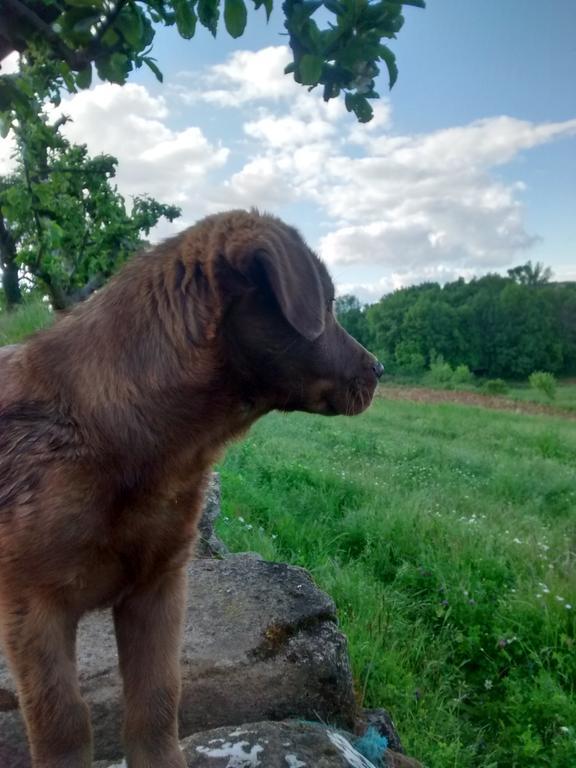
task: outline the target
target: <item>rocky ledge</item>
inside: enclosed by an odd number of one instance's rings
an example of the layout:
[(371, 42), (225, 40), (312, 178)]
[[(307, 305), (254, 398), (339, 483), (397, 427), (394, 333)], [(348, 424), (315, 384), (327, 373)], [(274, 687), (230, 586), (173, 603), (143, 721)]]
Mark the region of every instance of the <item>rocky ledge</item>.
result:
[[(356, 704), (346, 639), (338, 627), (334, 602), (315, 586), (309, 574), (301, 568), (264, 561), (254, 554), (230, 555), (214, 535), (213, 524), (219, 510), (219, 488), (214, 482), (207, 499), (207, 512), (201, 526), (200, 557), (189, 566), (189, 591), (182, 661), (183, 686), (180, 713), (180, 732), (190, 768), (252, 768), (286, 768), (348, 766), (363, 768), (418, 765), (401, 755), (402, 747), (389, 717), (384, 711), (359, 712)], [(104, 612), (87, 616), (80, 624), (78, 640), (78, 662), (81, 690), (91, 709), (96, 758), (104, 768), (122, 757), (119, 735), (122, 695), (111, 615)], [(0, 655), (0, 768), (29, 768), (30, 762), (18, 700), (5, 663)], [(361, 734), (367, 727), (386, 738), (387, 748), (375, 764), (352, 747), (343, 732)], [(327, 729), (308, 721), (329, 724)], [(210, 558), (216, 551), (223, 559)]]

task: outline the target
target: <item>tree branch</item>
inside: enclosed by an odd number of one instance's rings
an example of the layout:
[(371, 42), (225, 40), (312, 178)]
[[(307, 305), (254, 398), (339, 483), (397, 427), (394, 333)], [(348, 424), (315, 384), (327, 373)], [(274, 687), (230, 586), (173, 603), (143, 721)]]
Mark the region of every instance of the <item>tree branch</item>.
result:
[[(18, 0), (3, 0), (3, 4), (17, 16), (30, 24), (49, 42), (52, 47), (69, 65), (73, 70), (81, 69), (86, 63), (86, 58), (82, 53), (78, 53), (67, 46), (49, 24), (39, 17), (35, 12)], [(15, 44), (17, 42), (11, 39), (12, 44), (14, 44), (16, 50), (20, 50)]]
[(97, 29), (95, 37), (89, 44), (85, 52), (85, 56), (90, 60), (96, 51), (96, 49), (104, 35), (117, 18), (123, 8), (127, 3), (128, 0), (119, 0), (115, 7), (110, 11), (108, 16), (103, 20), (101, 26)]

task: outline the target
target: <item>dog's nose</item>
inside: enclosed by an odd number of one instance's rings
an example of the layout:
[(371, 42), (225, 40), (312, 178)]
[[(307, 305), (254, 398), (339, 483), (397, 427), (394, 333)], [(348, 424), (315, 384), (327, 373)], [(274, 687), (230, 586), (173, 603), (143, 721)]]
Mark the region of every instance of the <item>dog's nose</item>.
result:
[(380, 379), (382, 375), (384, 372), (384, 366), (378, 361), (377, 361), (373, 364), (372, 369), (377, 378)]

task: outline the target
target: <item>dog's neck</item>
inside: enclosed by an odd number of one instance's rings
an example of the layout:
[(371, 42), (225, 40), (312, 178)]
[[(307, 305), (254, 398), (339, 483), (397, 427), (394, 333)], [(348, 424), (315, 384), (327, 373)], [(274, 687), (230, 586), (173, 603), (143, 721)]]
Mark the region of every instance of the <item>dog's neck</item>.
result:
[(49, 392), (49, 399), (76, 421), (85, 434), (86, 443), (92, 445), (96, 454), (131, 456), (136, 465), (173, 457), (179, 452), (197, 449), (199, 455), (204, 454), (208, 446), (216, 450), (237, 434), (241, 434), (269, 408), (262, 404), (257, 407), (238, 392), (238, 384), (229, 372), (217, 338), (206, 344), (191, 344), (184, 330), (168, 326), (170, 313), (157, 309), (163, 295), (150, 296), (136, 274), (131, 279), (121, 278), (66, 316), (28, 345), (30, 388), (40, 400)]

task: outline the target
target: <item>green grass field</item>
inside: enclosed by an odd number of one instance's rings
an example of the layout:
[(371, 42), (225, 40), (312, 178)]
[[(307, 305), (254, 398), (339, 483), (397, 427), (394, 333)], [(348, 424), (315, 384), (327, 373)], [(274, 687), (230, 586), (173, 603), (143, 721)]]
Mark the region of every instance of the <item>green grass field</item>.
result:
[(555, 398), (551, 400), (542, 393), (535, 390), (527, 386), (512, 386), (509, 391), (507, 396), (515, 400), (522, 402), (530, 402), (549, 405), (565, 410), (576, 411), (576, 384), (573, 379), (569, 381), (559, 381)]
[[(368, 413), (353, 419), (272, 414), (257, 424), (246, 440), (231, 447), (222, 465), (223, 515), (219, 523), (221, 537), (235, 550), (257, 550), (266, 558), (304, 565), (334, 598), (350, 645), (359, 703), (369, 707), (384, 706), (392, 713), (408, 751), (432, 768), (576, 768), (576, 422), (558, 417), (525, 415), (446, 403), (435, 405), (378, 399)], [(18, 341), (53, 318), (46, 307), (32, 304), (10, 315), (0, 314), (0, 344)], [(557, 406), (575, 397), (576, 386), (558, 392)], [(515, 397), (542, 397), (524, 387)]]
[(256, 550), (268, 558), (304, 565), (337, 602), (342, 626), (349, 639), (359, 701), (366, 706), (384, 706), (392, 713), (408, 751), (431, 768), (531, 768), (536, 766), (576, 767), (576, 474), (576, 425), (553, 417), (520, 415), (455, 405), (429, 405), (378, 400), (369, 412), (355, 419), (273, 414), (263, 419), (243, 442), (232, 447), (222, 465), (223, 507), (220, 535), (235, 550)]
[(0, 312), (0, 346), (18, 342), (23, 340), (35, 331), (48, 325), (53, 321), (54, 316), (48, 305), (38, 301), (32, 301), (26, 303), (13, 312)]

